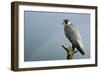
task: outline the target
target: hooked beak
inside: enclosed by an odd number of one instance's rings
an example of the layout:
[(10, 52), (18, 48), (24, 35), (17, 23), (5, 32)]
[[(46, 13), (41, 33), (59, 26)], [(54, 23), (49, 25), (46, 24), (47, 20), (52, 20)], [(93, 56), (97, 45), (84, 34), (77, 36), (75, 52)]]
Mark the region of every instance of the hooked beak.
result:
[(63, 26), (66, 24), (62, 23)]

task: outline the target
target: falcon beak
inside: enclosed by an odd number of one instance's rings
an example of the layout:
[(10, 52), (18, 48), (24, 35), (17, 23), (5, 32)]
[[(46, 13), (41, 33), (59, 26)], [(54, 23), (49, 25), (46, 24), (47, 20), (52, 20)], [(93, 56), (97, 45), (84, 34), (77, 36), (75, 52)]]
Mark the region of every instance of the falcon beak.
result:
[(62, 25), (65, 25), (63, 22)]

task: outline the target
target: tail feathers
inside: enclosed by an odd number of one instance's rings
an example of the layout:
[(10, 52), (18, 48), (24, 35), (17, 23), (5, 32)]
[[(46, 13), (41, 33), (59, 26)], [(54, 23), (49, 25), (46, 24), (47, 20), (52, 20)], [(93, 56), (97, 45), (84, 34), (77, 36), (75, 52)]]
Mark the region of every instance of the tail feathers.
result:
[(77, 46), (77, 50), (83, 55), (85, 55), (85, 53), (83, 49), (84, 48), (78, 47)]
[(77, 43), (76, 47), (79, 52), (83, 55), (85, 55), (84, 48), (82, 42), (83, 41), (77, 41)]

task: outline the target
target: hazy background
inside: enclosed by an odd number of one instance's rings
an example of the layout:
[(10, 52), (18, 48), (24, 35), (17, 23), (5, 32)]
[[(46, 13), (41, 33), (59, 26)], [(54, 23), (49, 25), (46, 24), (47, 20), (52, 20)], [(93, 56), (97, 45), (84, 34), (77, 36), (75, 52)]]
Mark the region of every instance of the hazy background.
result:
[(65, 36), (64, 32), (64, 28), (62, 24), (64, 19), (68, 19), (72, 21), (73, 25), (76, 26), (80, 33), (82, 37), (83, 42), (86, 55), (82, 56), (79, 52), (74, 55), (74, 59), (83, 59), (90, 58), (90, 16), (89, 14), (75, 13), (62, 13), (46, 12), (39, 12), (25, 11), (24, 14), (25, 17), (24, 18), (25, 23), (24, 26), (24, 61), (33, 61), (50, 60), (62, 60), (66, 59), (66, 55), (67, 55), (65, 50), (60, 46), (63, 44), (70, 44), (70, 43)]

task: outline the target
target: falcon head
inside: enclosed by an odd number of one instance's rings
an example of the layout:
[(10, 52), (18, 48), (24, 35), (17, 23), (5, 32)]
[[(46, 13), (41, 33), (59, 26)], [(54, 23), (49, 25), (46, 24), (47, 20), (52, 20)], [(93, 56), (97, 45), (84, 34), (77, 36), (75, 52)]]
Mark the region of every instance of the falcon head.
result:
[(64, 26), (71, 25), (71, 21), (67, 19), (66, 18), (63, 22), (63, 24)]

